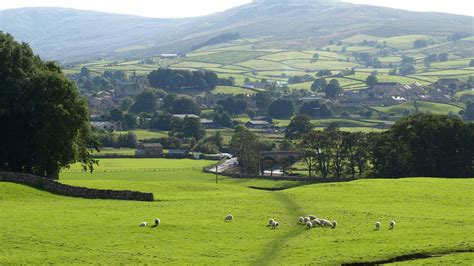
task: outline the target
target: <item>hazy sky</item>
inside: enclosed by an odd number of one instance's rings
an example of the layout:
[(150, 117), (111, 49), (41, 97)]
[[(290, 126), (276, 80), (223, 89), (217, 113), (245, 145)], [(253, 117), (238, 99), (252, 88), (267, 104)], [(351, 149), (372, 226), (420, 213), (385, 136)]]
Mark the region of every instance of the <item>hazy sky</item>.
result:
[[(55, 7), (68, 7), (87, 10), (94, 10), (114, 13), (131, 14), (150, 17), (184, 17), (204, 15), (224, 10), (231, 7), (251, 2), (251, 0), (0, 0), (0, 10), (21, 7), (36, 7), (40, 6)], [(377, 5), (419, 11), (434, 11), (468, 15), (474, 16), (474, 0), (343, 0), (347, 2)]]

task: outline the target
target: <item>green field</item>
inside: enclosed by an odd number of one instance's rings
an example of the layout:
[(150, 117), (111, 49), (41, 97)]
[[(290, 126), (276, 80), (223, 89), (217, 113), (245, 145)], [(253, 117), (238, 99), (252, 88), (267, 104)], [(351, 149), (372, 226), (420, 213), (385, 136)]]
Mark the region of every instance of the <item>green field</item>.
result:
[[(437, 103), (419, 101), (417, 103), (419, 112), (425, 112), (434, 114), (447, 115), (450, 113), (457, 114), (462, 110), (461, 108), (453, 105)], [(374, 108), (375, 110), (389, 114), (389, 113), (393, 113), (397, 115), (403, 115), (404, 111), (408, 109), (412, 113), (416, 112), (416, 110), (413, 102), (405, 102), (405, 103), (398, 105), (387, 107), (378, 107)]]
[[(474, 238), (472, 233), (474, 218), (472, 207), (474, 182), (468, 179), (451, 180), (443, 179), (362, 180), (349, 183), (325, 184), (301, 186), (301, 183), (286, 181), (281, 182), (250, 179), (237, 180), (221, 177), (216, 185), (214, 175), (193, 171), (178, 172), (99, 172), (94, 174), (76, 173), (61, 173), (61, 182), (80, 186), (113, 189), (129, 189), (155, 193), (156, 202), (143, 202), (77, 199), (58, 196), (20, 185), (0, 182), (0, 218), (2, 222), (1, 249), (8, 252), (0, 253), (0, 262), (7, 264), (80, 264), (93, 263), (118, 264), (264, 264), (278, 265), (301, 264), (337, 264), (385, 259), (405, 254), (420, 253), (447, 253), (457, 250), (472, 250)], [(319, 228), (308, 230), (296, 223), (296, 217), (307, 214), (315, 214), (319, 217), (338, 220), (337, 229)], [(151, 164), (145, 160), (104, 160), (102, 164), (113, 169), (127, 168), (131, 165), (139, 167)], [(442, 257), (437, 261), (473, 263), (474, 258), (471, 252)], [(189, 166), (201, 161), (176, 160), (155, 162), (161, 166)], [(139, 228), (138, 223), (151, 220), (158, 216), (162, 223), (158, 228)], [(266, 187), (295, 187), (284, 191), (274, 192), (250, 189), (249, 186)], [(265, 227), (269, 218), (277, 219), (281, 226), (276, 231)], [(223, 217), (231, 212), (236, 219), (231, 223), (223, 223)], [(379, 219), (383, 224), (381, 231), (373, 231), (373, 223)], [(397, 228), (391, 231), (386, 228), (391, 219), (397, 220)]]
[(121, 134), (127, 134), (130, 132), (135, 133), (139, 141), (147, 139), (157, 138), (168, 137), (168, 135), (166, 132), (162, 132), (143, 130), (133, 130), (131, 131), (116, 131), (116, 133)]

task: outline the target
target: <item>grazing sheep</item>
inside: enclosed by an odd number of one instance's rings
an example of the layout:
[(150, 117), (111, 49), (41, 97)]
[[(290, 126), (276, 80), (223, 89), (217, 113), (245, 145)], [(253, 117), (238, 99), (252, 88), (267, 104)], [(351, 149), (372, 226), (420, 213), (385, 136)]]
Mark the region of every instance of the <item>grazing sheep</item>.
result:
[(147, 222), (143, 222), (139, 224), (139, 227), (147, 227), (148, 225), (148, 223)]
[(318, 219), (315, 215), (308, 215), (308, 218), (312, 221)]
[(309, 220), (310, 222), (310, 218), (308, 217), (304, 217), (304, 224), (306, 224)]
[(332, 227), (333, 229), (336, 228), (337, 224), (338, 223), (334, 220), (332, 223)]
[(274, 219), (269, 219), (268, 224), (267, 226), (271, 226), (275, 221)]
[(309, 229), (311, 229), (313, 226), (312, 222), (310, 221), (309, 220), (306, 224), (306, 228)]
[(380, 230), (381, 224), (378, 220), (375, 224), (375, 230)]
[(161, 221), (159, 220), (161, 219), (157, 218), (154, 220), (154, 227), (158, 227), (159, 226)]
[(273, 223), (271, 225), (272, 229), (277, 229), (275, 228), (279, 227), (279, 223), (277, 221), (273, 221)]
[(233, 220), (233, 215), (232, 214), (228, 214), (225, 218), (225, 220), (223, 221), (228, 222), (232, 222)]
[(322, 225), (319, 219), (314, 219), (316, 220), (311, 221), (313, 227), (319, 226), (323, 226)]
[(393, 230), (396, 224), (394, 220), (393, 219), (390, 223), (390, 230)]
[(321, 225), (324, 227), (333, 227), (333, 224), (328, 220), (324, 219), (320, 219)]
[(304, 224), (304, 218), (303, 217), (300, 217), (299, 216), (298, 221), (300, 224)]

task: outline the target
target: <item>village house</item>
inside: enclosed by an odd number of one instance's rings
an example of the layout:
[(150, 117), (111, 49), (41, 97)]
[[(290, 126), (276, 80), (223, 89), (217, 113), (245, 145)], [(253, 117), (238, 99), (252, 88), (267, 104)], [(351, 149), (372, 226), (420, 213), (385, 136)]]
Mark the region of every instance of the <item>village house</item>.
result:
[(269, 122), (262, 120), (253, 120), (246, 123), (246, 127), (250, 129), (266, 129), (271, 127), (272, 126)]
[(143, 76), (138, 76), (134, 74), (131, 78), (131, 82), (124, 82), (117, 84), (116, 83), (116, 88), (113, 95), (114, 99), (121, 99), (127, 97), (132, 97), (132, 98), (141, 93), (145, 88), (148, 82), (147, 77)]
[(199, 116), (192, 114), (175, 114), (172, 116), (178, 118), (182, 119), (189, 118), (193, 118), (200, 119), (200, 116)]
[(163, 155), (163, 146), (159, 143), (143, 143), (139, 144), (138, 148), (135, 153), (136, 156), (151, 156), (162, 157)]

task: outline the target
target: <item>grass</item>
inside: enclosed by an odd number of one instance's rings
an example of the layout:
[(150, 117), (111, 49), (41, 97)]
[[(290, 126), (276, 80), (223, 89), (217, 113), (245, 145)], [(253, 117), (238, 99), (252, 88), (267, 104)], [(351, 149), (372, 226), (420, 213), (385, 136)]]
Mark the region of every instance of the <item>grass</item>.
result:
[(210, 92), (213, 94), (231, 94), (235, 95), (242, 94), (250, 94), (250, 95), (258, 93), (254, 90), (246, 89), (241, 87), (223, 86), (219, 86)]
[(112, 148), (101, 148), (100, 152), (98, 152), (94, 151), (94, 154), (99, 155), (126, 155), (128, 156), (135, 155), (135, 153), (136, 149), (128, 148), (122, 148), (118, 149)]
[(130, 132), (136, 134), (137, 138), (139, 141), (148, 139), (157, 138), (168, 137), (168, 135), (166, 132), (162, 132), (143, 130), (134, 130), (130, 131), (115, 131), (116, 133), (121, 134), (127, 134)]
[[(462, 110), (460, 107), (455, 106), (446, 104), (420, 101), (418, 103), (418, 112), (425, 112), (434, 114), (447, 115), (450, 113), (457, 114)], [(374, 109), (380, 112), (388, 113), (393, 113), (397, 115), (402, 115), (406, 109), (410, 110), (412, 113), (416, 112), (413, 102), (405, 102), (405, 103), (398, 105), (387, 107), (375, 107)]]
[[(446, 252), (457, 249), (472, 249), (474, 238), (472, 234), (474, 219), (471, 209), (474, 198), (472, 191), (474, 183), (472, 179), (438, 179), (362, 180), (349, 183), (325, 184), (302, 186), (298, 182), (219, 178), (219, 183), (215, 184), (215, 175), (189, 171), (161, 173), (155, 172), (111, 173), (61, 173), (61, 182), (80, 186), (113, 189), (126, 189), (153, 192), (158, 202), (137, 202), (77, 199), (58, 196), (20, 185), (0, 182), (0, 218), (2, 225), (0, 248), (8, 252), (0, 252), (0, 261), (5, 264), (88, 264), (92, 263), (119, 264), (268, 264), (273, 265), (310, 264), (336, 264), (384, 259), (417, 252)], [(311, 214), (338, 221), (338, 228), (306, 230), (295, 222), (297, 216)], [(150, 164), (145, 160), (103, 162), (114, 169), (132, 164), (137, 166)], [(157, 228), (138, 228), (141, 221), (150, 221), (158, 216), (163, 223)], [(272, 192), (251, 189), (247, 186), (268, 187), (296, 187), (285, 191)], [(461, 262), (472, 264), (472, 256), (442, 257), (451, 263)], [(270, 230), (265, 226), (269, 218), (276, 218), (282, 226), (277, 230)], [(171, 160), (160, 162), (169, 165), (189, 165), (196, 161)], [(383, 230), (376, 232), (371, 228), (377, 219), (383, 222)], [(397, 220), (397, 227), (394, 231), (387, 230), (387, 222), (392, 219)], [(231, 223), (223, 223), (223, 217), (231, 212), (236, 220)]]

